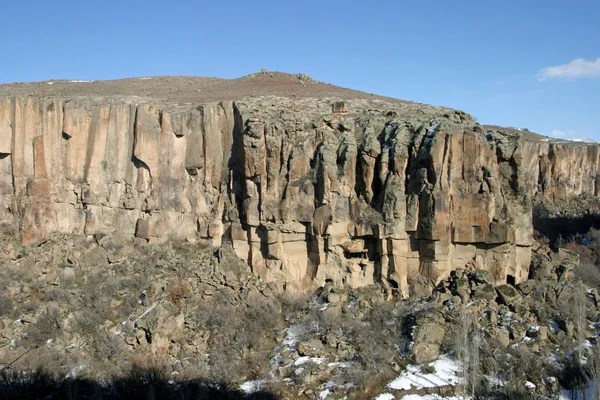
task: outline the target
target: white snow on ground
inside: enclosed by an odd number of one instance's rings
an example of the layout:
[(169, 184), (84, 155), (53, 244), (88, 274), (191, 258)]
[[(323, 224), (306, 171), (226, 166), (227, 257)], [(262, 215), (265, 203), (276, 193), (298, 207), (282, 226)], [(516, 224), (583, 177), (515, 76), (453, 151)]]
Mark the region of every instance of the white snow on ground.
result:
[(577, 138), (575, 139), (570, 139), (570, 140), (575, 142), (592, 143), (596, 143), (596, 141), (592, 139), (588, 138)]
[(85, 370), (86, 366), (87, 365), (82, 364), (77, 366), (76, 366), (70, 370), (68, 374), (66, 376), (67, 379), (71, 379), (76, 378), (81, 375), (81, 373)]
[(252, 380), (244, 383), (240, 385), (240, 390), (241, 390), (247, 394), (251, 394), (259, 391), (263, 389), (265, 384), (265, 380)]
[(445, 397), (435, 394), (417, 395), (419, 394), (409, 394), (411, 395), (406, 395), (400, 398), (402, 400), (469, 400), (472, 398), (469, 396), (463, 396), (459, 397), (457, 396)]
[(319, 365), (323, 363), (326, 359), (327, 358), (321, 358), (313, 357), (304, 356), (300, 357), (294, 361), (293, 365), (296, 366), (304, 364), (308, 362), (312, 362)]
[(300, 336), (309, 329), (304, 325), (298, 324), (294, 324), (296, 325), (292, 325), (286, 329), (286, 336), (284, 340), (283, 339), (283, 344), (290, 350), (297, 350), (295, 348)]
[(447, 355), (443, 355), (435, 361), (428, 364), (436, 370), (432, 373), (426, 373), (422, 372), (422, 367), (417, 365), (409, 365), (406, 371), (402, 372), (400, 376), (386, 386), (390, 388), (398, 390), (408, 390), (412, 387), (417, 389), (428, 388), (459, 384), (461, 379), (456, 375), (460, 370), (460, 364), (453, 360)]
[(140, 77), (139, 80), (148, 80), (152, 79), (152, 77)]
[(391, 400), (395, 399), (394, 395), (393, 395), (389, 393), (384, 393), (380, 395), (374, 400)]
[(334, 367), (349, 368), (353, 365), (352, 364), (351, 362), (330, 362), (329, 364), (328, 362), (328, 367)]
[(533, 333), (538, 332), (539, 332), (540, 328), (540, 326), (534, 325), (536, 326), (532, 326), (529, 328), (529, 332)]

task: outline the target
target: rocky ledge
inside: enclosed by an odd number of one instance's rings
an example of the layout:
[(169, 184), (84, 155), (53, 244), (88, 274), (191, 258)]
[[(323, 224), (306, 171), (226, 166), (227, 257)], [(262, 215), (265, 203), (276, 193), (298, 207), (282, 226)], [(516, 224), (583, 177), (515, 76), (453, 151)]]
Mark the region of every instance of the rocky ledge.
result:
[[(463, 112), (341, 90), (297, 76), (286, 82), (286, 92), (255, 90), (253, 80), (269, 78), (252, 76), (237, 81), (247, 90), (215, 100), (195, 102), (189, 96), (179, 102), (171, 97), (153, 98), (84, 90), (78, 95), (50, 91), (55, 85), (37, 84), (28, 92), (27, 85), (0, 87), (0, 220), (15, 227), (23, 244), (34, 244), (54, 233), (109, 237), (114, 242), (206, 242), (216, 247), (228, 244), (264, 282), (277, 282), (294, 291), (326, 285), (358, 287), (380, 282), (388, 292), (408, 297), (411, 283), (422, 278), (437, 283), (448, 278), (451, 271), (462, 268), (488, 270), (496, 284), (517, 284), (528, 279), (532, 245), (532, 205), (537, 198), (548, 202), (565, 201), (577, 195), (597, 196), (598, 145), (583, 143), (556, 143), (525, 139), (520, 133), (484, 128)], [(208, 80), (206, 91), (223, 83)], [(312, 93), (307, 87), (331, 89)]]

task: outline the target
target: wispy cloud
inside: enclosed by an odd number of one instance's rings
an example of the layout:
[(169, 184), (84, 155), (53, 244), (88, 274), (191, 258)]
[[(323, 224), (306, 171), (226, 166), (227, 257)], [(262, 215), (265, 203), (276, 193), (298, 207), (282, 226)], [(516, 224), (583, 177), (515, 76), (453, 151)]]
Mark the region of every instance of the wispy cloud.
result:
[(574, 132), (570, 131), (563, 131), (555, 129), (551, 132), (550, 136), (551, 136), (555, 138), (568, 139), (573, 138), (577, 136)]
[(596, 143), (596, 141), (592, 139), (588, 138), (583, 138), (579, 135), (572, 131), (563, 131), (555, 129), (551, 132), (550, 136), (557, 139), (564, 139), (577, 142)]
[(551, 66), (544, 68), (538, 73), (537, 77), (539, 81), (556, 78), (558, 79), (565, 78), (579, 78), (600, 77), (600, 57), (595, 60), (589, 61), (582, 58), (576, 59), (566, 64), (555, 66)]

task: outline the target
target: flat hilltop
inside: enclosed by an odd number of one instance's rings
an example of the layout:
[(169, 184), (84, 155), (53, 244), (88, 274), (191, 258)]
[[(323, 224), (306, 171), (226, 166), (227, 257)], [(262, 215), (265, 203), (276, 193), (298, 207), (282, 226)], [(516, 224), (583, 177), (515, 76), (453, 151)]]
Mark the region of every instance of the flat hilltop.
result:
[(292, 98), (325, 98), (330, 97), (342, 99), (367, 99), (380, 100), (393, 103), (409, 103), (402, 100), (380, 96), (316, 81), (307, 75), (264, 71), (233, 79), (210, 77), (174, 76), (160, 76), (107, 80), (84, 81), (80, 80), (52, 80), (37, 82), (2, 84), (0, 88), (0, 96), (24, 96), (89, 97), (136, 96), (178, 103), (196, 103), (226, 100), (237, 100), (248, 97), (274, 96)]
[[(193, 104), (216, 101), (239, 100), (246, 98), (273, 96), (294, 99), (319, 98), (333, 98), (343, 100), (355, 100), (380, 101), (408, 106), (413, 110), (421, 107), (430, 109), (439, 107), (364, 92), (321, 82), (301, 73), (295, 74), (280, 72), (261, 71), (238, 78), (228, 79), (213, 77), (181, 76), (154, 76), (108, 80), (80, 80), (56, 79), (37, 82), (29, 82), (0, 84), (0, 97), (19, 96), (54, 97), (70, 98), (91, 97), (109, 98), (114, 97), (136, 97), (159, 100), (168, 103)], [(529, 141), (557, 142), (575, 144), (589, 144), (590, 140), (580, 140), (572, 141), (552, 138), (524, 129), (494, 125), (483, 125), (484, 130), (496, 130), (512, 135), (520, 135)]]

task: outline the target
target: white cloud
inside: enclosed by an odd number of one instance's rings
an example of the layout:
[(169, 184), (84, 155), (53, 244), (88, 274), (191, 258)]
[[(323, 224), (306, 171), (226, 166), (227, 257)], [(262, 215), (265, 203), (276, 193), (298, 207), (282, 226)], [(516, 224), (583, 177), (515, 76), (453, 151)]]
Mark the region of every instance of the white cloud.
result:
[(576, 135), (574, 132), (570, 131), (567, 132), (555, 129), (551, 132), (550, 136), (556, 138), (566, 139), (575, 137)]
[(592, 143), (596, 143), (596, 141), (592, 139), (585, 137), (587, 138), (582, 138), (574, 132), (572, 131), (563, 131), (555, 129), (551, 132), (550, 136), (556, 139), (563, 139), (578, 142)]
[(567, 64), (555, 66), (550, 66), (542, 69), (537, 76), (538, 80), (541, 81), (554, 78), (579, 78), (600, 77), (600, 57), (595, 60), (589, 61), (582, 58), (576, 59)]

